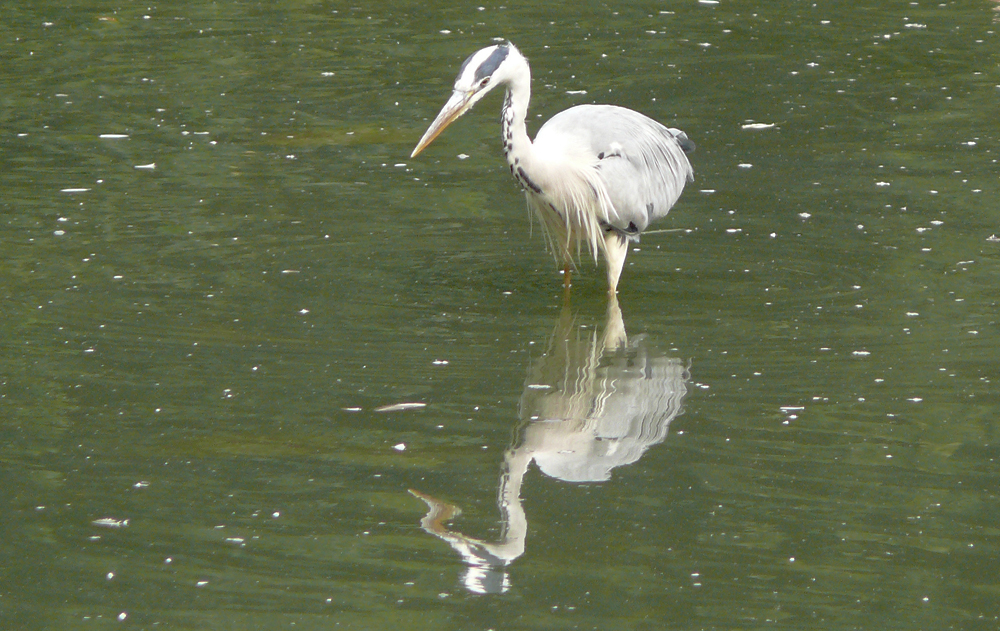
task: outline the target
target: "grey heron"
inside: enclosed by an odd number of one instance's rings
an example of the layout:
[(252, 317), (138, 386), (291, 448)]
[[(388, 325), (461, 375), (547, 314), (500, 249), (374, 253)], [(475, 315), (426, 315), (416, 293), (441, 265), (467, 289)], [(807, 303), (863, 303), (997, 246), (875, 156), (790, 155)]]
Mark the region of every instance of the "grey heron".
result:
[(529, 138), (525, 123), (530, 97), (530, 70), (526, 59), (511, 42), (507, 42), (476, 51), (462, 64), (451, 96), (413, 150), (411, 158), (423, 151), (446, 127), (474, 106), (488, 92), (501, 84), (507, 88), (501, 116), (502, 142), (511, 173), (524, 191), (529, 207), (538, 218), (551, 250), (564, 269), (564, 282), (568, 290), (571, 269), (583, 243), (596, 260), (600, 252), (606, 258), (609, 292), (615, 295), (630, 241), (636, 241), (651, 222), (666, 215), (682, 193), (686, 181), (693, 181), (693, 169), (686, 155), (695, 148), (684, 132), (665, 126), (638, 112), (614, 105), (577, 105), (555, 115), (539, 129), (533, 141)]

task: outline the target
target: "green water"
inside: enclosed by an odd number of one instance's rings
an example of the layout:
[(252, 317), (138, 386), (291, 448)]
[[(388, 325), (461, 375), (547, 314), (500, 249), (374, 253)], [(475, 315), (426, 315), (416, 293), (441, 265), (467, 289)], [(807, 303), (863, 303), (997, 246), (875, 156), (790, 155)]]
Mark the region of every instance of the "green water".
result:
[[(995, 2), (771, 3), (721, 1), (611, 7), (604, 3), (455, 6), (449, 2), (362, 7), (336, 2), (139, 5), (38, 3), (0, 10), (0, 473), (7, 501), (1, 520), (0, 626), (11, 629), (157, 628), (180, 629), (994, 629), (1000, 612), (1000, 424), (1000, 346), (999, 13)], [(496, 37), (510, 37), (533, 64), (531, 127), (574, 103), (609, 102), (634, 108), (690, 134), (696, 179), (667, 218), (629, 254), (618, 297), (628, 348), (611, 350), (604, 273), (584, 260), (565, 309), (560, 278), (501, 156), (498, 96), (488, 97), (413, 161), (408, 154), (447, 96), (461, 60)], [(439, 528), (461, 541), (513, 548), (523, 510), (522, 550), (484, 580), (449, 543), (420, 526), (428, 508), (410, 489), (463, 512)], [(583, 481), (558, 468), (561, 439), (633, 454)], [(631, 420), (648, 432), (630, 444), (610, 425), (545, 424), (538, 411), (567, 404), (582, 417)]]

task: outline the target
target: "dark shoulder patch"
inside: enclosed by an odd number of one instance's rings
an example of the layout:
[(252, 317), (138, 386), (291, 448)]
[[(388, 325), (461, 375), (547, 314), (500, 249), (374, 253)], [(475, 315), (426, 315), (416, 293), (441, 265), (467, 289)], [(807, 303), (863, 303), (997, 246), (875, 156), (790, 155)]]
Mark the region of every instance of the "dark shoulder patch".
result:
[(696, 146), (694, 142), (690, 140), (686, 133), (677, 129), (671, 128), (667, 129), (678, 143), (684, 153), (689, 154), (695, 152)]

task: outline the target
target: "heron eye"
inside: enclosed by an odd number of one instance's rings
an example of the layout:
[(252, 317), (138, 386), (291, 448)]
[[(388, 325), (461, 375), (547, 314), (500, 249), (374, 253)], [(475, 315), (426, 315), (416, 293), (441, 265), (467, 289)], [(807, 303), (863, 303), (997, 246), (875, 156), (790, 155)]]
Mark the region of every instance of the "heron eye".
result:
[(487, 77), (480, 82), (479, 86), (481, 87), (485, 87), (489, 83), (490, 79), (491, 78)]

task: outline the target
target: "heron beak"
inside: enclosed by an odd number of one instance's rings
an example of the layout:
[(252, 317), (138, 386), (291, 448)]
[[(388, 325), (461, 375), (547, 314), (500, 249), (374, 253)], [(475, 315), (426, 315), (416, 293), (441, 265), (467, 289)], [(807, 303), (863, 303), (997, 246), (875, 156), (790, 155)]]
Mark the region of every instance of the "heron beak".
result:
[(472, 93), (453, 92), (453, 94), (426, 131), (411, 154), (411, 158), (416, 156), (434, 140), (445, 128), (471, 108), (473, 102)]

